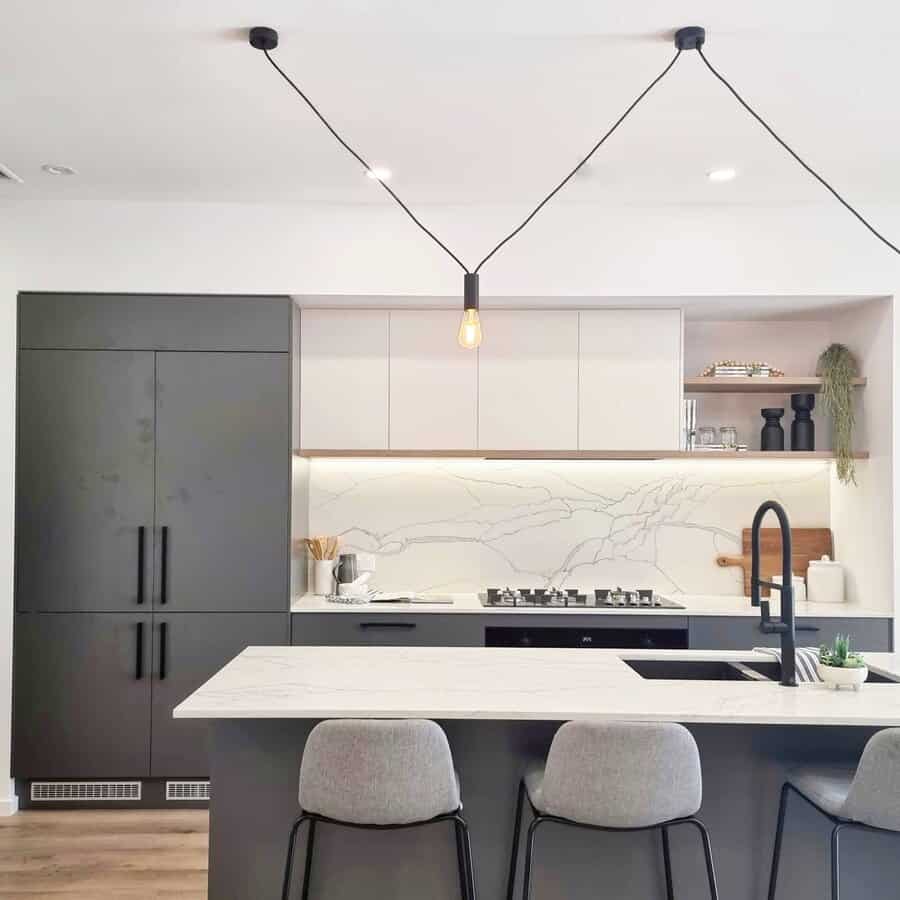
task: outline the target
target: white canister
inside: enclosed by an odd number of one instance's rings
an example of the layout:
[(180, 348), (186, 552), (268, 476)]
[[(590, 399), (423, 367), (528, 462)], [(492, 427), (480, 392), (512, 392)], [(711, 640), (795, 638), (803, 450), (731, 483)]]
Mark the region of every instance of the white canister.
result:
[[(795, 603), (802, 603), (807, 601), (807, 587), (802, 576), (792, 575), (793, 598)], [(781, 585), (783, 581), (782, 575), (775, 575), (773, 578), (773, 583)]]
[(808, 592), (808, 597), (811, 602), (822, 603), (843, 603), (845, 599), (845, 579), (844, 568), (842, 564), (832, 560), (827, 555), (818, 560), (810, 560), (807, 574)]
[(334, 574), (335, 560), (313, 560), (313, 591), (316, 595), (329, 596), (334, 593)]

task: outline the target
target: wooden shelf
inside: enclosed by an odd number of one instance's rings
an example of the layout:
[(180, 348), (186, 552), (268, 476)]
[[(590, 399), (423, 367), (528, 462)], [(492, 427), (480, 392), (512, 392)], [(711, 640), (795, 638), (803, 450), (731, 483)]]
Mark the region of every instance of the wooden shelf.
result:
[[(648, 451), (516, 450), (406, 450), (322, 449), (300, 449), (293, 452), (295, 456), (309, 458), (378, 458), (399, 459), (422, 458), (455, 458), (513, 460), (661, 460), (665, 459), (744, 460), (829, 460), (834, 458), (832, 451), (747, 451), (743, 452), (721, 451), (678, 451), (670, 450)], [(866, 451), (854, 453), (854, 459), (867, 459), (870, 454)]]
[[(684, 377), (684, 393), (763, 393), (767, 394), (782, 393), (819, 393), (822, 388), (822, 378), (813, 376), (747, 377)], [(855, 387), (865, 387), (867, 379), (863, 377), (852, 380)]]

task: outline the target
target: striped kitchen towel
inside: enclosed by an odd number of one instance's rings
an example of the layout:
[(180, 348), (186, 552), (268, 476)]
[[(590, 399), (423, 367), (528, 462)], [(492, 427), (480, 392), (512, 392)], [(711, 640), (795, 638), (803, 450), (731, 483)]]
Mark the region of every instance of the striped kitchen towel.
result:
[[(819, 651), (815, 648), (796, 648), (796, 673), (797, 681), (801, 683), (819, 683), (824, 680), (819, 676), (817, 665)], [(773, 656), (780, 664), (781, 660), (781, 648), (754, 647), (753, 651)]]

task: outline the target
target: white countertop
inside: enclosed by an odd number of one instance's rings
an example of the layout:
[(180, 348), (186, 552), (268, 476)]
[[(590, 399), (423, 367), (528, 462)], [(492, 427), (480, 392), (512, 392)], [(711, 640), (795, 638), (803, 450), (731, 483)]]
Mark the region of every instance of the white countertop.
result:
[[(387, 603), (353, 604), (330, 602), (320, 595), (306, 594), (292, 601), (291, 613), (402, 613), (407, 615), (421, 613), (466, 614), (560, 615), (567, 616), (574, 613), (556, 608), (533, 608), (483, 607), (476, 593), (449, 593), (428, 595), (451, 601), (450, 603)], [(661, 608), (626, 610), (612, 608), (586, 609), (579, 611), (588, 615), (651, 615), (730, 616), (760, 617), (759, 609), (752, 607), (749, 598), (733, 595), (699, 595), (673, 594), (670, 598), (686, 607), (682, 610)], [(856, 604), (796, 603), (795, 616), (803, 617), (891, 618), (891, 613), (862, 607)], [(778, 613), (778, 598), (772, 598), (771, 606), (773, 615)]]
[[(677, 721), (687, 723), (900, 726), (900, 684), (865, 684), (859, 692), (830, 690), (818, 683), (789, 689), (770, 682), (644, 680), (624, 663), (624, 658), (771, 661), (771, 656), (737, 651), (642, 651), (498, 648), (386, 647), (248, 647), (174, 710), (175, 718), (237, 719), (262, 718), (408, 718), (510, 720), (566, 720), (575, 718)], [(870, 669), (900, 680), (900, 654), (865, 653)]]

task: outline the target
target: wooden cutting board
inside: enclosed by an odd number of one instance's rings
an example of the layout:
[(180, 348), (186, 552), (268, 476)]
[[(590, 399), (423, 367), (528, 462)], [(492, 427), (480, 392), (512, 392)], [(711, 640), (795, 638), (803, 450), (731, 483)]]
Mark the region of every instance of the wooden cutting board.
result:
[[(805, 577), (810, 560), (818, 560), (825, 554), (834, 559), (832, 531), (828, 528), (794, 528), (792, 532), (792, 570), (795, 575)], [(781, 574), (782, 568), (780, 530), (776, 528), (763, 528), (760, 532), (760, 578), (771, 581), (774, 575)], [(737, 566), (742, 567), (744, 574), (744, 595), (750, 595), (751, 563), (751, 529), (745, 527), (742, 531), (742, 556), (731, 556), (721, 555), (716, 558), (716, 562), (720, 567)], [(768, 596), (770, 592), (767, 588), (761, 588), (762, 596)]]

